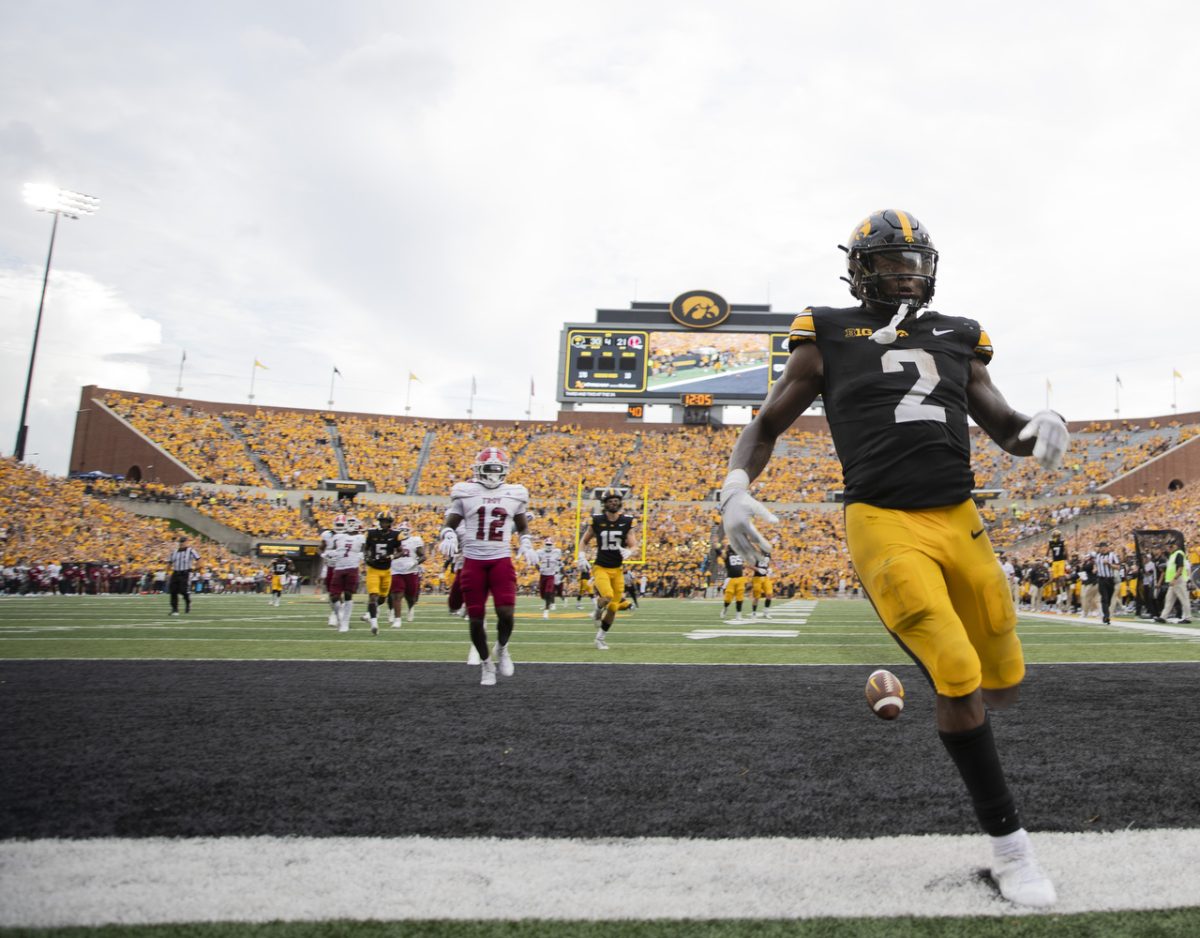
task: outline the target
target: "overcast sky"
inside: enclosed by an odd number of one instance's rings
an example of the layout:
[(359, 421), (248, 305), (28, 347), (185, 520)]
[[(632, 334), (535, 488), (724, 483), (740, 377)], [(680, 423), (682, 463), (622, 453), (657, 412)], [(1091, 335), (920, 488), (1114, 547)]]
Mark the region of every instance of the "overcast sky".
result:
[(697, 287), (790, 313), (810, 304), (849, 305), (839, 244), (870, 210), (893, 205), (916, 214), (941, 252), (935, 309), (980, 320), (996, 344), (992, 376), (1014, 407), (1030, 413), (1049, 403), (1072, 419), (1113, 417), (1119, 374), (1122, 417), (1200, 410), (1200, 282), (1194, 226), (1200, 217), (1200, 6), (1190, 2), (849, 4), (832, 2), (294, 2), (0, 2), (0, 453), (12, 453), (52, 219), (23, 204), (22, 183), (43, 180), (101, 198), (99, 214), (59, 225), (30, 410), (27, 458), (55, 473), (65, 473), (80, 386), (88, 383), (173, 395), (185, 349), (184, 395), (244, 403), (257, 357), (257, 403), (325, 408), (336, 364), (335, 408), (402, 414), (410, 370), (413, 414), (462, 418), (474, 375), (476, 417), (521, 418), (534, 379), (533, 417), (551, 419), (560, 326), (636, 300), (666, 300)]

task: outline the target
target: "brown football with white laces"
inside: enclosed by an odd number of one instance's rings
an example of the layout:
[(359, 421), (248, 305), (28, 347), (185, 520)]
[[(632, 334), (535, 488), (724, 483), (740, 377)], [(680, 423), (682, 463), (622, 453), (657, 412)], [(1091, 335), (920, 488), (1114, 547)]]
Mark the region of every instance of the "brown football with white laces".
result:
[(869, 677), (865, 689), (866, 699), (873, 712), (882, 719), (893, 720), (899, 716), (904, 706), (904, 691), (900, 680), (888, 670), (875, 670)]

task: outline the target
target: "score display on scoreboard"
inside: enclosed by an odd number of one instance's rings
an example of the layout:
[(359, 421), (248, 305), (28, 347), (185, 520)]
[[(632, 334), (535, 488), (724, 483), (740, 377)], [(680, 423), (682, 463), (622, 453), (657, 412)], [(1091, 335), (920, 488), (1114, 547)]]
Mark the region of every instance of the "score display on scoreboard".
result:
[(567, 329), (566, 368), (568, 389), (584, 392), (584, 396), (611, 396), (645, 392), (648, 375), (647, 342), (650, 333), (645, 331), (590, 328)]
[(783, 331), (741, 332), (662, 331), (599, 325), (567, 325), (563, 332), (561, 383), (559, 401), (618, 400), (697, 406), (726, 404), (761, 405), (773, 383), (780, 377), (788, 357), (788, 333)]

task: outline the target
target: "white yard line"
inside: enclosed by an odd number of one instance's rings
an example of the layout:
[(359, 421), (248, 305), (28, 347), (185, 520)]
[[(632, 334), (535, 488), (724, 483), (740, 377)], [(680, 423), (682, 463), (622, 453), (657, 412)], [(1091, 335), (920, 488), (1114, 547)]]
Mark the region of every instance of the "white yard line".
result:
[(1084, 618), (1080, 616), (1046, 613), (1021, 612), (1020, 617), (1037, 619), (1041, 621), (1069, 623), (1075, 625), (1088, 625), (1101, 630), (1118, 629), (1174, 635), (1189, 638), (1200, 638), (1200, 628), (1192, 628), (1174, 625), (1148, 622), (1132, 622), (1113, 619), (1108, 626), (1093, 618)]
[[(579, 919), (786, 918), (884, 916), (1002, 916), (1028, 913), (1003, 901), (980, 873), (990, 861), (985, 837), (937, 835), (854, 840), (811, 839), (681, 840), (666, 838), (582, 840), (271, 838), (41, 840), (0, 842), (0, 925), (33, 927), (206, 921), (468, 919)], [(1041, 862), (1057, 885), (1059, 913), (1200, 906), (1200, 878), (1186, 873), (1200, 867), (1200, 830), (1158, 830), (1079, 834), (1047, 833), (1033, 835)]]

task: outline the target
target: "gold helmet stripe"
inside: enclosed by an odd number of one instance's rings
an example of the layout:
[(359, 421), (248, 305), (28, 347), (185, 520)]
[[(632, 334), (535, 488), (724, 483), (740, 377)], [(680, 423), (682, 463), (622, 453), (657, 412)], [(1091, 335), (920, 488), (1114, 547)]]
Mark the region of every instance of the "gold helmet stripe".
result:
[(900, 223), (905, 241), (910, 243), (914, 241), (913, 233), (911, 223), (907, 215), (902, 211), (896, 210), (895, 213)]

